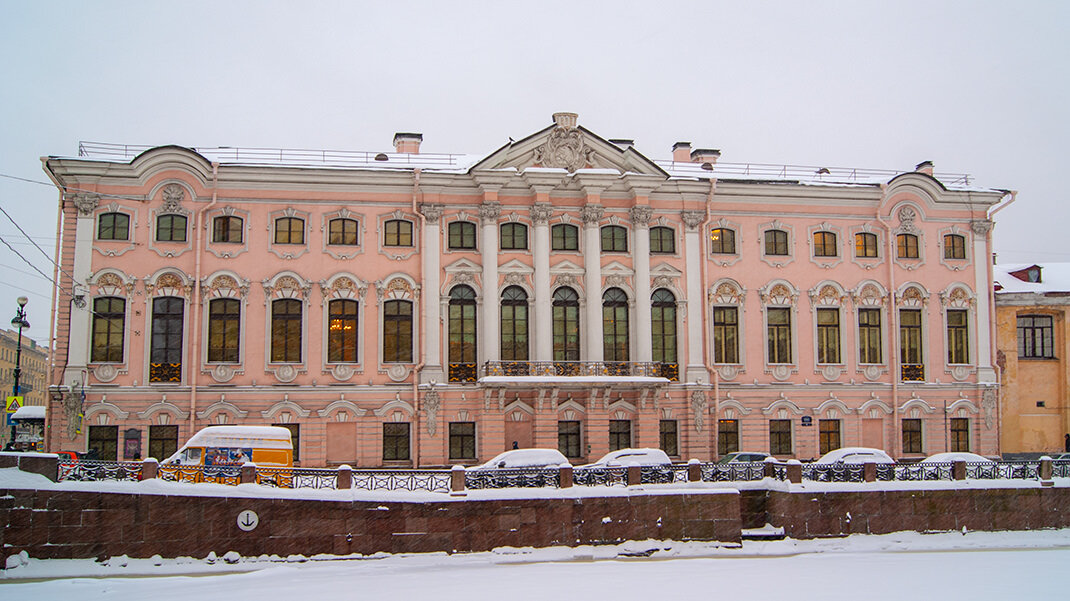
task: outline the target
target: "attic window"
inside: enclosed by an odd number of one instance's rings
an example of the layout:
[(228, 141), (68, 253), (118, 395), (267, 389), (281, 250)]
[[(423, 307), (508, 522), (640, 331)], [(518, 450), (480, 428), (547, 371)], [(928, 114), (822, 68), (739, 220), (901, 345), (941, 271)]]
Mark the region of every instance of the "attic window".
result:
[(1032, 266), (1012, 272), (1009, 274), (1020, 280), (1031, 283), (1042, 283), (1041, 274), (1041, 267), (1037, 265), (1032, 265)]
[(389, 156), (384, 153), (378, 153), (374, 158), (374, 160), (379, 161), (385, 161), (389, 160)]

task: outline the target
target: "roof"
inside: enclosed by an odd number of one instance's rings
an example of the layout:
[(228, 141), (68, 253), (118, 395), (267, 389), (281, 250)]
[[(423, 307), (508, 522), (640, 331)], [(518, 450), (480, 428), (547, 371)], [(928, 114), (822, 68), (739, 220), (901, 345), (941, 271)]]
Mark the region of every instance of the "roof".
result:
[[(1042, 294), (1047, 293), (1070, 292), (1070, 263), (1057, 263), (1015, 264), (998, 264), (994, 266), (993, 277), (997, 294), (1016, 293), (1035, 293)], [(1023, 272), (1032, 267), (1040, 267), (1040, 282), (1029, 282), (1014, 276), (1013, 272)]]
[(11, 417), (12, 420), (23, 420), (36, 419), (41, 420), (45, 419), (46, 410), (45, 406), (31, 406), (22, 406), (14, 412)]

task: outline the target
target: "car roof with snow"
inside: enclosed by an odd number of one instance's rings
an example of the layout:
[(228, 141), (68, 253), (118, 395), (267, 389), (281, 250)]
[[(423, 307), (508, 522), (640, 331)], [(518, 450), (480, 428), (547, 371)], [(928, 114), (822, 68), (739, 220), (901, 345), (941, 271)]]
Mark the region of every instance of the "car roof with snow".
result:
[(481, 465), (477, 469), (498, 468), (500, 463), (505, 462), (505, 468), (543, 467), (555, 466), (568, 462), (567, 458), (556, 449), (549, 449), (530, 448), (526, 449), (516, 449), (503, 452), (489, 461)]
[(869, 459), (874, 459), (878, 463), (894, 463), (890, 456), (884, 451), (880, 449), (861, 447), (846, 447), (831, 451), (820, 458), (814, 463), (821, 464), (846, 463), (862, 463)]
[(627, 448), (610, 452), (597, 461), (588, 466), (600, 466), (612, 463), (623, 465), (634, 463), (638, 465), (660, 465), (671, 464), (671, 460), (667, 454), (661, 449), (648, 448)]

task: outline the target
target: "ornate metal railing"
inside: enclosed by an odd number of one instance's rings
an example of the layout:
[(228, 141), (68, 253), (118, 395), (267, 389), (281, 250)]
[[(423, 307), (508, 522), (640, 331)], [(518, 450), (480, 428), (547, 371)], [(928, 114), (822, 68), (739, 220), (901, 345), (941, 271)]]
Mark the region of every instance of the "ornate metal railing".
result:
[(901, 364), (901, 381), (925, 381), (924, 364)]
[(761, 480), (764, 476), (764, 462), (748, 462), (746, 463), (729, 463), (725, 464), (705, 463), (701, 466), (702, 481), (707, 482), (750, 481)]
[(241, 468), (237, 466), (220, 467), (212, 466), (160, 465), (157, 471), (157, 478), (166, 481), (189, 483), (211, 483), (235, 486), (241, 482)]
[(679, 363), (661, 363), (660, 366), (658, 375), (672, 381), (679, 381)]
[(573, 480), (574, 484), (584, 486), (627, 486), (627, 468), (621, 467), (598, 467), (596, 468), (578, 468), (573, 471)]
[(922, 481), (953, 480), (953, 463), (917, 463), (919, 464), (901, 465), (894, 466), (893, 470), (894, 480), (901, 481)]
[(281, 488), (337, 489), (337, 469), (288, 468), (258, 468), (256, 472), (256, 483)]
[(86, 460), (68, 463), (60, 463), (58, 467), (58, 481), (102, 481), (106, 480), (119, 481), (140, 481), (142, 462), (119, 462)]
[(150, 363), (150, 371), (149, 378), (150, 382), (181, 382), (181, 363)]
[(446, 493), (450, 492), (451, 476), (450, 471), (446, 470), (367, 470), (352, 472), (352, 488), (366, 490), (397, 490), (439, 492)]
[(860, 482), (864, 481), (864, 466), (861, 464), (803, 464), (802, 469), (802, 475), (803, 479), (822, 482)]
[(450, 383), (476, 382), (477, 378), (477, 368), (476, 363), (450, 363), (448, 366), (448, 379)]
[(1057, 460), (1053, 462), (1053, 477), (1063, 477), (1070, 478), (1070, 460)]
[(522, 468), (520, 469), (502, 469), (468, 470), (465, 474), (465, 486), (469, 489), (527, 488), (560, 487), (560, 470), (556, 468)]
[[(675, 374), (675, 379), (678, 379), (678, 366), (674, 364), (666, 364), (658, 362), (599, 362), (577, 361), (487, 361), (482, 368), (483, 376), (612, 376), (635, 377), (663, 377), (671, 379), (668, 374)], [(451, 364), (451, 382), (453, 376)]]

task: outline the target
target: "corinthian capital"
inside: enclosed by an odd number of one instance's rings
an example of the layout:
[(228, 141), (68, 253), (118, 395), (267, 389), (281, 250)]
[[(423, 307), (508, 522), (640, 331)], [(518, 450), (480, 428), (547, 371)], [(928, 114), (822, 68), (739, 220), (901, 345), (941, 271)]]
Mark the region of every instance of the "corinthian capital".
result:
[(425, 218), (428, 224), (437, 224), (443, 213), (443, 205), (437, 204), (424, 203), (420, 205), (419, 209), (421, 213)]
[(99, 194), (89, 193), (77, 193), (68, 197), (77, 209), (80, 216), (84, 217), (91, 216), (99, 204), (100, 198)]
[(585, 225), (596, 225), (600, 222), (604, 215), (604, 209), (601, 205), (587, 204), (581, 210), (581, 217)]
[(695, 230), (702, 221), (705, 216), (704, 211), (688, 210), (681, 211), (681, 217), (688, 230)]
[(479, 215), (484, 224), (493, 223), (501, 215), (501, 204), (498, 202), (485, 202), (479, 206)]
[(552, 215), (553, 211), (552, 205), (548, 203), (536, 203), (531, 209), (531, 216), (535, 225), (546, 225)]
[(985, 235), (993, 228), (993, 222), (989, 220), (976, 220), (971, 222), (971, 228), (974, 234), (981, 236)]
[(648, 226), (653, 212), (652, 207), (645, 205), (638, 205), (630, 208), (630, 214), (633, 224), (637, 226)]

